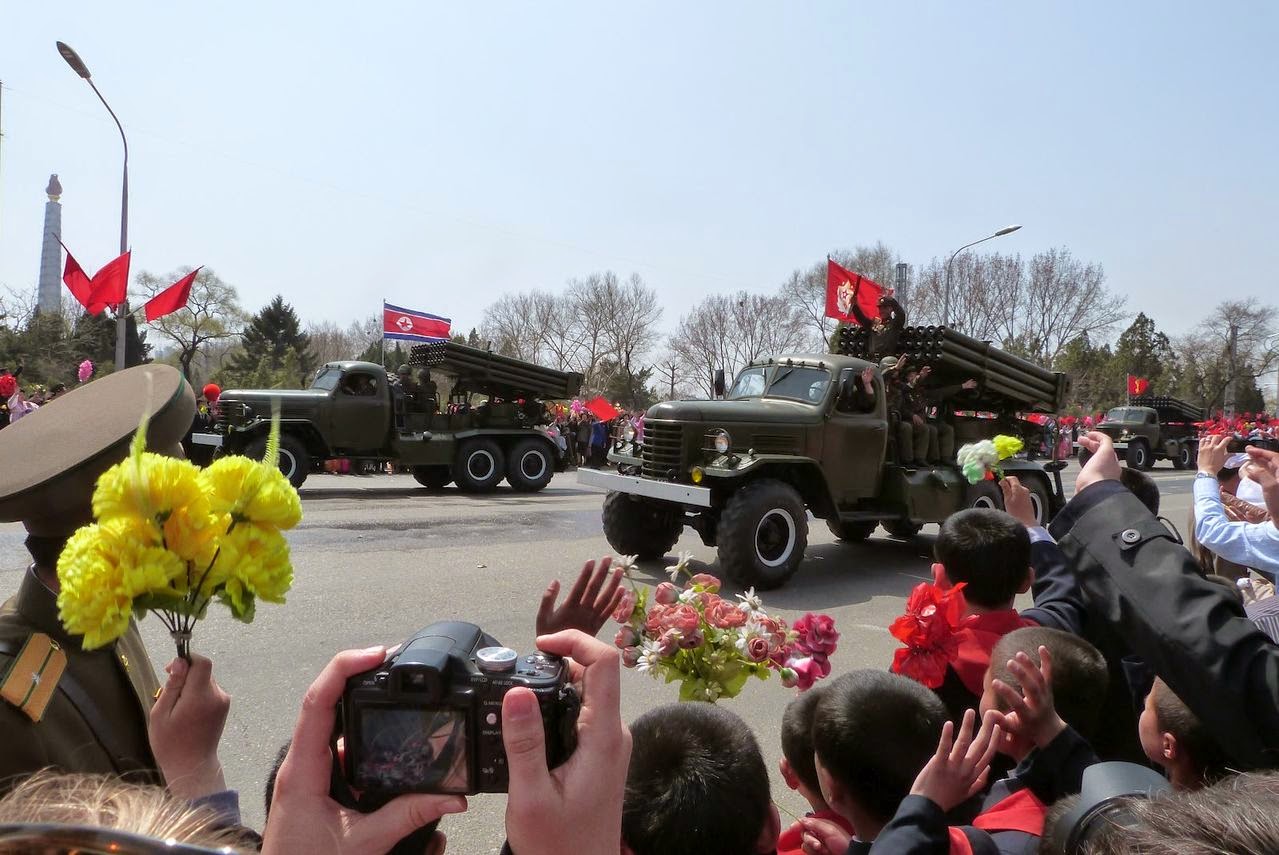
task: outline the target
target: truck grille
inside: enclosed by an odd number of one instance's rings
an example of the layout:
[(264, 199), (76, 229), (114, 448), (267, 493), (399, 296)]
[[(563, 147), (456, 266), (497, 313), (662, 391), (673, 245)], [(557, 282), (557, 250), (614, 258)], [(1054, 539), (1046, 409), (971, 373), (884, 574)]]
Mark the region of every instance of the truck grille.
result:
[(644, 424), (644, 439), (642, 449), (642, 474), (648, 477), (672, 480), (678, 479), (683, 470), (683, 434), (681, 425), (677, 422), (646, 420)]

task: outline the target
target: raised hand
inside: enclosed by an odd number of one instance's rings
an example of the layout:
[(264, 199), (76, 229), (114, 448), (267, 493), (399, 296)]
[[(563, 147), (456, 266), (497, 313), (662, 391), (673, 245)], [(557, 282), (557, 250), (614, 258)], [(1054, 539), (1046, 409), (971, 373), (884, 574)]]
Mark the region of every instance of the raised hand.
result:
[(564, 602), (556, 608), (555, 602), (560, 590), (560, 582), (554, 579), (543, 594), (536, 617), (536, 632), (537, 636), (550, 635), (570, 629), (577, 629), (591, 636), (596, 635), (616, 608), (624, 593), (621, 583), (623, 572), (620, 567), (609, 573), (612, 562), (612, 556), (601, 558), (598, 563), (592, 560), (586, 562)]
[(917, 776), (910, 793), (928, 798), (947, 813), (983, 789), (999, 739), (1001, 714), (993, 710), (983, 717), (980, 729), (974, 737), (977, 714), (970, 708), (965, 713), (958, 735), (954, 736), (954, 724), (950, 721), (945, 722), (936, 752)]
[(804, 830), (801, 846), (805, 855), (844, 855), (848, 848), (851, 835), (836, 823), (814, 817), (802, 817), (800, 822)]
[(1111, 437), (1099, 431), (1091, 431), (1078, 439), (1080, 446), (1088, 450), (1092, 455), (1080, 472), (1076, 481), (1076, 496), (1088, 487), (1105, 480), (1120, 480), (1121, 469)]
[(1029, 489), (1014, 476), (1005, 476), (999, 482), (1000, 489), (1003, 493), (1006, 512), (1028, 528), (1033, 528), (1040, 524), (1036, 517)]
[(190, 664), (178, 657), (166, 668), (169, 676), (149, 714), (149, 741), (158, 766), (164, 775), (169, 791), (178, 798), (192, 800), (226, 790), (225, 778), (218, 756), (218, 748), (230, 707), (231, 697), (213, 680), (211, 660), (192, 653)]
[(1042, 749), (1054, 740), (1067, 726), (1056, 711), (1052, 691), (1052, 661), (1050, 651), (1041, 645), (1038, 649), (1039, 662), (1037, 666), (1025, 652), (1018, 652), (1014, 658), (1008, 661), (1008, 669), (1018, 678), (1022, 689), (1020, 693), (1001, 680), (995, 679), (991, 685), (1011, 712), (1002, 715), (1002, 728)]
[(1279, 453), (1250, 446), (1246, 450), (1253, 464), (1250, 468), (1249, 477), (1253, 478), (1262, 488), (1264, 500), (1273, 523), (1279, 526)]
[(1224, 435), (1210, 435), (1202, 438), (1199, 443), (1198, 456), (1198, 472), (1205, 474), (1215, 476), (1224, 466), (1229, 453), (1228, 448), (1231, 437)]

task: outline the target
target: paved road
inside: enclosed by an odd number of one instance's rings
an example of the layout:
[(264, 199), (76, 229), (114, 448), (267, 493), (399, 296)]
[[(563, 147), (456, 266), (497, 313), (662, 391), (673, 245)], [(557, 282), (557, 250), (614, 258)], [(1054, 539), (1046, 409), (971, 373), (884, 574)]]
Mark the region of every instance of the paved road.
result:
[[(196, 631), (194, 649), (214, 658), (217, 678), (235, 698), (222, 753), (230, 784), (240, 791), (246, 821), (260, 826), (262, 782), (277, 750), (289, 736), (303, 690), (336, 650), (400, 641), (416, 629), (439, 619), (464, 619), (479, 624), (504, 643), (521, 650), (531, 647), (536, 600), (551, 578), (569, 578), (584, 559), (609, 553), (599, 522), (601, 494), (569, 474), (557, 476), (546, 491), (531, 496), (505, 491), (474, 498), (450, 489), (432, 496), (404, 476), (313, 476), (303, 490), (304, 521), (291, 537), (297, 580), (286, 607), (260, 606), (255, 624), (244, 627), (216, 609)], [(764, 596), (767, 608), (791, 620), (812, 609), (833, 614), (843, 638), (833, 662), (836, 673), (860, 667), (886, 667), (896, 646), (886, 630), (912, 586), (928, 576), (933, 526), (909, 543), (891, 540), (879, 533), (862, 546), (838, 545), (822, 523), (813, 526), (805, 562), (787, 587)], [(782, 711), (792, 695), (776, 682), (754, 682), (730, 706), (754, 727), (773, 774), (773, 788), (785, 821), (806, 806), (775, 774), (780, 752), (777, 734)], [(495, 852), (502, 839), (503, 796), (473, 797), (469, 814), (447, 820), (451, 852)], [(675, 689), (630, 671), (624, 675), (624, 714), (630, 720), (652, 707), (675, 699)], [(24, 561), (21, 526), (0, 524), (0, 592), (16, 590)], [(1165, 498), (1165, 514), (1182, 527), (1190, 508), (1190, 475), (1164, 468), (1154, 471)], [(154, 661), (161, 667), (174, 653), (168, 637), (152, 617), (142, 624)], [(688, 530), (675, 549), (690, 551), (714, 573), (714, 552)], [(641, 577), (653, 583), (664, 578), (662, 564), (642, 566)]]

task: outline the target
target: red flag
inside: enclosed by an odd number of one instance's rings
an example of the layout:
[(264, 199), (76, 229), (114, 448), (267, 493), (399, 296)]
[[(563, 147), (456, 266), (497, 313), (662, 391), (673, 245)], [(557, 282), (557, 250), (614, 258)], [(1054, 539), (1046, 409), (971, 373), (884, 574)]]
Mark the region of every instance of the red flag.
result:
[(451, 319), (415, 310), (402, 308), (384, 302), (384, 338), (408, 341), (429, 342), (450, 338), (451, 330)]
[(197, 275), (202, 267), (194, 270), (153, 297), (146, 303), (144, 309), (147, 322), (151, 322), (159, 318), (177, 311), (185, 307), (189, 299), (191, 289)]
[(66, 260), (64, 268), (63, 281), (76, 300), (88, 311), (91, 304), (90, 298), (92, 287), (90, 279), (66, 247), (62, 245), (66, 253)]
[(602, 421), (610, 421), (618, 416), (618, 411), (602, 396), (598, 396), (585, 404), (585, 408)]
[(97, 272), (91, 280), (92, 290), (90, 296), (91, 305), (87, 308), (91, 314), (97, 314), (107, 307), (115, 307), (124, 302), (127, 294), (130, 252), (125, 252), (111, 261)]
[(1128, 394), (1131, 396), (1139, 396), (1143, 395), (1149, 390), (1150, 384), (1148, 379), (1144, 378), (1140, 378), (1133, 375), (1127, 375)]
[(873, 280), (848, 270), (832, 260), (828, 259), (827, 293), (826, 298), (826, 316), (843, 321), (858, 322), (853, 313), (854, 302), (865, 317), (873, 320), (878, 318), (880, 313), (878, 302), (885, 289)]

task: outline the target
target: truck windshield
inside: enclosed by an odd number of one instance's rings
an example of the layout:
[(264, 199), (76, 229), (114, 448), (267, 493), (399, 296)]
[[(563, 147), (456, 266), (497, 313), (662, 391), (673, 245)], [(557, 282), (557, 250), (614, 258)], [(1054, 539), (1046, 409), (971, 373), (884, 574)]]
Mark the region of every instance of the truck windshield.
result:
[(331, 391), (336, 387), (340, 380), (342, 375), (340, 370), (336, 368), (325, 368), (317, 375), (312, 384), (311, 388), (326, 391)]
[(1105, 421), (1116, 422), (1139, 422), (1143, 421), (1143, 415), (1142, 411), (1128, 408), (1114, 408), (1106, 413)]
[(756, 397), (780, 398), (819, 403), (825, 395), (830, 382), (830, 375), (827, 370), (813, 367), (781, 365), (746, 368), (739, 374), (732, 388), (726, 396), (729, 400)]

